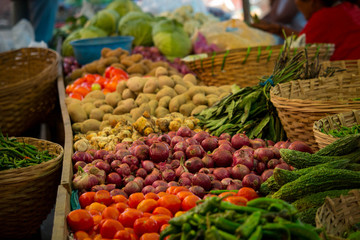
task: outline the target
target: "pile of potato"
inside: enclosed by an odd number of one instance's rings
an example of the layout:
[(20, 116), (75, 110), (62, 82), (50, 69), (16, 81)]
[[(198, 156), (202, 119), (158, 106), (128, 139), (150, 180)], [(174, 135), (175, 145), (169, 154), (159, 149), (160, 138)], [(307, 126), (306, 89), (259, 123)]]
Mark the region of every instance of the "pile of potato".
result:
[(74, 70), (70, 76), (71, 80), (75, 80), (79, 78), (88, 73), (93, 74), (98, 74), (103, 75), (107, 67), (111, 66), (122, 69), (128, 73), (130, 77), (137, 76), (155, 76), (155, 72), (157, 67), (163, 67), (172, 75), (181, 75), (176, 69), (172, 67), (166, 62), (162, 61), (154, 62), (147, 59), (143, 59), (143, 56), (140, 54), (135, 54), (129, 55), (129, 52), (120, 48), (113, 50), (107, 48), (103, 48), (101, 54), (101, 58), (83, 66), (82, 68)]

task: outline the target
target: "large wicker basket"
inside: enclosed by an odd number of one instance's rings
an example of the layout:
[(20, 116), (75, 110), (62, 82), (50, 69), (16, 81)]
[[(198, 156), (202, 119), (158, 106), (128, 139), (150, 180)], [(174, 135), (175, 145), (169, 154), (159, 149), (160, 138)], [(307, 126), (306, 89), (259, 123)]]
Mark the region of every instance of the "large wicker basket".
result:
[(318, 120), (328, 115), (350, 111), (354, 109), (360, 109), (360, 101), (356, 101), (350, 100), (360, 96), (360, 75), (342, 74), (327, 78), (322, 78), (306, 80), (297, 80), (277, 85), (270, 90), (271, 101), (276, 108), (280, 119), (288, 138), (292, 141), (298, 140), (303, 141), (310, 145), (315, 150), (319, 149), (315, 140), (313, 132), (313, 123)]
[(334, 240), (338, 240), (343, 239), (344, 233), (350, 229), (354, 225), (360, 222), (360, 190), (351, 190), (348, 195), (337, 198), (332, 199), (328, 197), (325, 199), (325, 203), (318, 209), (315, 217), (316, 227), (322, 228), (326, 231), (327, 237), (323, 236), (323, 239)]
[[(199, 79), (203, 81), (206, 85), (213, 86), (218, 86), (230, 84), (237, 84), (241, 87), (252, 86), (258, 84), (261, 77), (265, 75), (271, 75), (276, 61), (283, 50), (283, 46), (281, 45), (280, 45), (266, 47), (266, 46), (235, 49), (226, 51), (209, 54), (207, 58), (186, 62), (191, 71), (195, 73)], [(334, 49), (334, 44), (319, 44), (315, 45), (307, 46), (307, 52), (309, 57), (313, 58), (318, 55), (320, 62), (329, 60), (333, 53)], [(293, 50), (293, 54), (304, 49), (304, 47)]]
[(38, 122), (45, 120), (47, 115), (55, 106), (57, 99), (57, 93), (56, 80), (58, 73), (58, 66), (59, 58), (57, 53), (53, 50), (42, 48), (24, 48), (22, 49), (1, 53), (0, 54), (0, 129), (5, 133), (11, 136), (18, 136)]
[(327, 70), (329, 68), (331, 68), (339, 70), (343, 70), (348, 73), (356, 75), (360, 75), (360, 59), (358, 60), (349, 60), (331, 61), (325, 61), (321, 63), (322, 71), (323, 72)]
[(60, 182), (61, 169), (63, 156), (63, 149), (61, 145), (44, 140), (25, 137), (26, 138), (18, 137), (17, 141), (31, 144), (42, 150), (47, 150), (52, 154), (57, 156), (53, 159), (40, 164), (23, 168), (4, 170), (0, 172), (0, 190), (1, 194), (0, 201), (0, 234), (1, 238), (10, 239), (19, 239), (28, 237), (35, 233), (39, 228), (42, 222), (50, 212), (55, 203), (57, 188)]
[[(339, 126), (351, 127), (355, 125), (359, 125), (360, 123), (360, 110), (353, 110), (351, 111), (334, 115), (331, 115), (314, 122), (313, 129), (315, 139), (320, 149), (326, 146), (339, 139), (339, 138), (333, 136), (329, 134), (327, 134), (328, 131), (334, 129), (339, 129)], [(321, 130), (324, 129), (325, 133)]]

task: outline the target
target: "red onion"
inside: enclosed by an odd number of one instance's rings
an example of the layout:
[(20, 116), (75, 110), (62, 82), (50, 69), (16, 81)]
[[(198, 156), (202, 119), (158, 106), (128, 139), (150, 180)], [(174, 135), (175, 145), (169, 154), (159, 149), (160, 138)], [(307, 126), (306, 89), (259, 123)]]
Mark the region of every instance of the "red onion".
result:
[(248, 137), (245, 134), (239, 133), (237, 134), (236, 134), (231, 138), (231, 142), (232, 146), (236, 149), (240, 149), (242, 146), (247, 145), (245, 146), (250, 146), (250, 141)]
[(150, 146), (150, 157), (152, 161), (157, 162), (166, 161), (169, 156), (169, 150), (167, 146), (162, 142), (158, 143), (155, 143)]
[(111, 173), (107, 175), (107, 180), (106, 178), (107, 183), (114, 184), (118, 187), (121, 187), (122, 181), (121, 177), (118, 173), (114, 172)]

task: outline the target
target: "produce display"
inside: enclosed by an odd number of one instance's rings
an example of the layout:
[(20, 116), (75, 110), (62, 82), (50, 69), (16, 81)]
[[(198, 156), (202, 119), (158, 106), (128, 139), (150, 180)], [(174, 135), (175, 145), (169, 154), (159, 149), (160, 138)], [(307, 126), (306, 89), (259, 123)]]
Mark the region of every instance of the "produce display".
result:
[(349, 127), (341, 125), (342, 126), (338, 126), (338, 129), (330, 129), (329, 131), (325, 131), (324, 127), (323, 129), (322, 127), (321, 132), (325, 133), (337, 138), (342, 137), (353, 134), (358, 134), (360, 130), (360, 125), (355, 125), (351, 127)]

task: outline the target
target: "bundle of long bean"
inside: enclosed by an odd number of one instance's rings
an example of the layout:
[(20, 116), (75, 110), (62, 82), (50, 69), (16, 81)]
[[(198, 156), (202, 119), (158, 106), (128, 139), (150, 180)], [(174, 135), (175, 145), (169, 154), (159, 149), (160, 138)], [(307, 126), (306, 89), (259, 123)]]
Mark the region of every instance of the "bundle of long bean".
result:
[(50, 154), (47, 150), (43, 151), (39, 151), (36, 147), (30, 144), (23, 142), (19, 142), (14, 138), (4, 137), (0, 131), (0, 170), (4, 170), (8, 169), (19, 168), (36, 165), (52, 159), (56, 156)]

